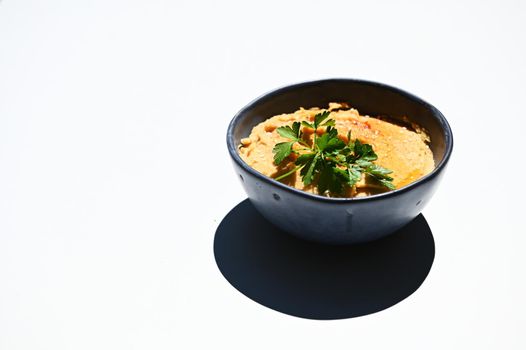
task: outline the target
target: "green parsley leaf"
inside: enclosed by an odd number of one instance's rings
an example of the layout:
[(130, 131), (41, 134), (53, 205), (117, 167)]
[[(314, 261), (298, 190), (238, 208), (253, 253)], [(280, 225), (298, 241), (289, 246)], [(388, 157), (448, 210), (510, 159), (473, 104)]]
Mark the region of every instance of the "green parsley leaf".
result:
[(333, 180), (333, 175), (331, 169), (331, 168), (325, 166), (321, 169), (317, 185), (318, 187), (318, 192), (323, 195), (328, 189), (329, 191), (330, 184)]
[(323, 152), (325, 149), (330, 139), (330, 137), (329, 133), (326, 133), (316, 139), (316, 145), (318, 149), (318, 151)]
[(367, 144), (362, 144), (362, 149), (363, 153), (361, 159), (367, 161), (374, 161), (378, 158), (376, 154), (373, 150), (371, 145)]
[(308, 127), (314, 129), (314, 125), (308, 122), (304, 121), (302, 121), (301, 124), (302, 125), (306, 127)]
[(311, 160), (307, 162), (305, 166), (302, 170), (300, 174), (303, 176), (302, 179), (303, 183), (308, 186), (312, 183), (314, 174), (315, 174), (316, 167), (318, 163), (319, 158), (319, 154), (316, 154)]
[(292, 125), (292, 127), (288, 126), (283, 126), (278, 128), (277, 130), (278, 134), (286, 138), (294, 140), (298, 140), (300, 137), (300, 123), (295, 121)]
[(384, 178), (388, 180), (392, 180), (392, 178), (386, 175), (393, 173), (392, 172), (392, 171), (388, 169), (382, 167), (375, 164), (371, 164), (367, 169), (368, 173), (375, 176), (379, 178)]
[(275, 164), (279, 164), (292, 153), (292, 148), (293, 144), (297, 141), (289, 141), (291, 142), (286, 142), (278, 143), (274, 146), (273, 150), (274, 156), (274, 162)]
[(345, 182), (346, 182), (345, 177), (339, 168), (331, 166), (327, 163), (322, 169), (319, 176), (318, 187), (318, 193), (323, 194), (328, 191), (328, 192), (336, 194), (340, 194), (343, 190)]
[(397, 188), (392, 184), (392, 180), (382, 179), (377, 180), (384, 186), (390, 189), (390, 190), (394, 190)]
[(362, 174), (361, 168), (353, 166), (351, 166), (347, 168), (347, 169), (349, 176), (348, 185), (352, 187), (353, 186), (359, 181), (361, 180)]
[(335, 150), (340, 150), (344, 148), (346, 146), (344, 142), (339, 139), (340, 138), (334, 137), (336, 138), (332, 138), (328, 141), (326, 146), (325, 149), (326, 152), (332, 152)]
[(312, 160), (316, 155), (316, 153), (304, 153), (306, 154), (301, 154), (297, 159), (295, 163), (297, 165), (303, 165)]
[(319, 126), (333, 126), (334, 128), (335, 124), (335, 120), (331, 119), (329, 119), (329, 120)]
[(360, 158), (360, 159), (355, 160), (355, 164), (363, 168), (366, 168), (372, 165), (373, 163), (371, 162)]
[(330, 113), (330, 111), (325, 111), (315, 115), (314, 120), (314, 129), (316, 129), (320, 126), (323, 121), (329, 117)]

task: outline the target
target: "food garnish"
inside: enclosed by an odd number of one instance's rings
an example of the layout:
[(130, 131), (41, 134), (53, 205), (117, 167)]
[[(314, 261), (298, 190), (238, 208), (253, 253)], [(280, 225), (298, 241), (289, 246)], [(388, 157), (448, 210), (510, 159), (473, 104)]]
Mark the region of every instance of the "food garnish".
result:
[[(361, 180), (363, 176), (376, 182), (387, 189), (394, 190), (393, 179), (390, 175), (392, 171), (373, 163), (379, 158), (370, 144), (360, 142), (358, 139), (351, 140), (351, 130), (347, 135), (347, 143), (340, 139), (333, 119), (328, 119), (331, 111), (325, 111), (315, 115), (313, 122), (304, 121), (300, 122), (295, 122), (290, 126), (282, 126), (277, 129), (277, 133), (290, 141), (276, 143), (272, 151), (274, 155), (274, 164), (280, 165), (293, 154), (297, 157), (295, 161), (295, 167), (289, 171), (276, 177), (275, 180), (281, 180), (299, 171), (304, 185), (315, 185), (320, 195), (330, 194), (335, 195), (341, 195), (344, 191), (354, 187)], [(312, 142), (309, 137), (304, 137), (302, 126), (313, 130)], [(324, 134), (317, 135), (318, 128), (326, 128)]]

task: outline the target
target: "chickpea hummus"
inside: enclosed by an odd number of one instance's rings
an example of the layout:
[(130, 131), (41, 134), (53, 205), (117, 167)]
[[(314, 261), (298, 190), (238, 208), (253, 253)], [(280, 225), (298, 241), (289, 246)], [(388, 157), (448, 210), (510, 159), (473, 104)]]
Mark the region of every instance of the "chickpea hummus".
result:
[[(372, 145), (374, 151), (378, 156), (376, 164), (394, 171), (389, 175), (393, 178), (393, 184), (397, 189), (405, 186), (430, 173), (435, 167), (433, 155), (428, 145), (429, 137), (423, 129), (414, 124), (410, 127), (401, 126), (381, 119), (360, 115), (356, 109), (350, 108), (346, 103), (330, 103), (327, 110), (331, 111), (330, 118), (335, 120), (335, 127), (338, 131), (338, 137), (347, 143), (347, 133), (351, 129), (351, 138)], [(277, 115), (270, 118), (254, 127), (249, 137), (242, 139), (239, 148), (239, 153), (242, 159), (250, 166), (262, 174), (274, 178), (279, 176), (294, 168), (294, 153), (285, 161), (278, 165), (274, 164), (273, 157), (273, 148), (277, 143), (287, 141), (275, 131), (278, 127), (291, 124), (296, 121), (312, 121), (315, 115), (323, 110), (319, 108), (304, 109), (302, 108), (293, 113)], [(364, 196), (387, 191), (369, 180), (365, 176), (356, 185), (345, 194), (346, 197)], [(294, 173), (280, 181), (296, 188), (307, 192), (316, 193), (314, 185), (305, 186), (300, 177)], [(302, 126), (304, 138), (311, 139), (314, 130)], [(325, 132), (325, 128), (320, 126), (316, 132), (319, 136)]]

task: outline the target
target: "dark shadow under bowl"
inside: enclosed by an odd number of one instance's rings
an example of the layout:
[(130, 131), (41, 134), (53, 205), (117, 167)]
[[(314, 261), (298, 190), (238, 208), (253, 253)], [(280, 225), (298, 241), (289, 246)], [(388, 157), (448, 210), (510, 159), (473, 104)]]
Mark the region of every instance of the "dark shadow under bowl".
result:
[(424, 217), (420, 214), (406, 226), (387, 237), (369, 243), (352, 245), (326, 245), (305, 241), (284, 233), (259, 215), (249, 201), (245, 200), (234, 208), (220, 223), (214, 238), (214, 254), (218, 268), (231, 285), (251, 299), (274, 310), (295, 316), (312, 319), (338, 319), (362, 316), (377, 312), (395, 305), (415, 292), (425, 280), (432, 266), (435, 254), (433, 235)]
[[(230, 123), (227, 133), (227, 145), (236, 171), (249, 198), (257, 210), (269, 221), (283, 230), (304, 239), (331, 244), (345, 244), (371, 241), (395, 232), (416, 217), (432, 196), (444, 172), (452, 150), (453, 144), (452, 132), (445, 118), (436, 108), (412, 94), (383, 84), (366, 81), (346, 79), (331, 79), (297, 84), (281, 88), (268, 93), (256, 99), (240, 110)], [(407, 117), (427, 130), (431, 138), (430, 147), (434, 155), (436, 167), (430, 174), (409, 185), (391, 192), (360, 198), (328, 198), (301, 191), (274, 180), (258, 172), (246, 164), (240, 157), (237, 150), (241, 139), (248, 136), (254, 126), (274, 115), (293, 112), (299, 108), (322, 107), (327, 106), (329, 102), (347, 102), (362, 114), (387, 116), (401, 122)]]

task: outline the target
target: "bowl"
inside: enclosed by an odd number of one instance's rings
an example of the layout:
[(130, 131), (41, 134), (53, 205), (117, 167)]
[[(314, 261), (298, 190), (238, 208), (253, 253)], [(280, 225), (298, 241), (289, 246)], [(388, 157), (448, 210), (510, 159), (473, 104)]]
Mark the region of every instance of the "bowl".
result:
[[(442, 113), (430, 104), (412, 94), (391, 86), (375, 82), (351, 79), (327, 79), (329, 80), (310, 81), (283, 87), (267, 93), (249, 103), (235, 115), (228, 127), (227, 134), (227, 145), (235, 170), (251, 202), (264, 218), (282, 230), (301, 238), (326, 244), (348, 244), (365, 242), (375, 240), (395, 232), (413, 220), (422, 210), (434, 193), (445, 171), (453, 146), (453, 136), (449, 125)], [(372, 116), (385, 115), (400, 121), (406, 117), (428, 130), (431, 140), (430, 147), (433, 153), (436, 166), (431, 173), (404, 187), (389, 192), (358, 198), (329, 198), (296, 189), (257, 172), (243, 161), (238, 154), (238, 146), (241, 139), (248, 136), (254, 126), (274, 115), (293, 112), (300, 107), (306, 108), (327, 106), (329, 102), (347, 102), (362, 113)]]

